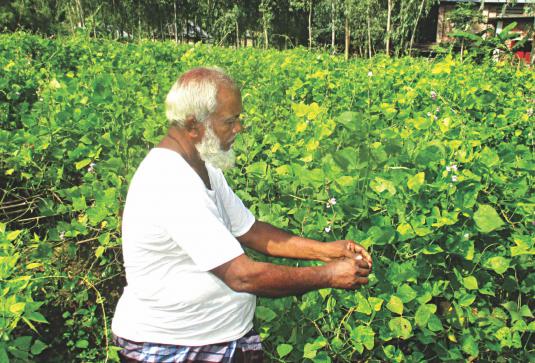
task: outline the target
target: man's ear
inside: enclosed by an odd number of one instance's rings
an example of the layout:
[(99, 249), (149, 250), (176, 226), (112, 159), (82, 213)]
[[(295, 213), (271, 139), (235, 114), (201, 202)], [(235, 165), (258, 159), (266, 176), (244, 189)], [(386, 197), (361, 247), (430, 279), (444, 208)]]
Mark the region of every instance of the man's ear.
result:
[(204, 133), (204, 126), (202, 122), (197, 121), (195, 117), (191, 115), (192, 116), (189, 116), (185, 119), (184, 126), (188, 133), (192, 138), (201, 138)]

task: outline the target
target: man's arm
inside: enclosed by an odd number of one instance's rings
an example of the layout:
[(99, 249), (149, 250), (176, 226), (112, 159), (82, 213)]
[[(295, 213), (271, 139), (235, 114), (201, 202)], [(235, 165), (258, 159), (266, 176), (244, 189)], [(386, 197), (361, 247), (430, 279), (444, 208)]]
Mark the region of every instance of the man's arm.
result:
[(277, 297), (301, 294), (311, 290), (329, 287), (348, 289), (354, 289), (369, 282), (367, 277), (370, 272), (367, 262), (361, 259), (349, 258), (340, 259), (329, 263), (323, 266), (309, 267), (293, 267), (255, 261), (243, 254), (211, 271), (232, 289), (238, 292), (246, 292), (260, 296)]
[(372, 261), (370, 256), (366, 250), (361, 246), (349, 240), (342, 240), (326, 243), (294, 235), (261, 221), (256, 221), (248, 232), (237, 238), (241, 244), (264, 254), (275, 257), (281, 257), (312, 260), (318, 260), (326, 262), (345, 257), (350, 258), (355, 258), (355, 254), (361, 254), (370, 267), (372, 266)]

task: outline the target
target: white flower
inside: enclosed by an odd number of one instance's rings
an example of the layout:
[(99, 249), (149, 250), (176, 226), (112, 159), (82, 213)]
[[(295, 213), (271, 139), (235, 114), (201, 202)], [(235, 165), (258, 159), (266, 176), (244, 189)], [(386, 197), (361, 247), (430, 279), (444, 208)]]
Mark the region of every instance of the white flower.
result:
[(457, 165), (456, 164), (452, 164), (451, 166), (451, 170), (455, 171), (456, 173), (458, 170)]
[(464, 239), (468, 239), (469, 238), (469, 234), (467, 233), (466, 232), (463, 236)]
[(60, 235), (59, 236), (60, 240), (62, 240), (62, 242), (65, 238), (65, 231), (61, 231)]
[(329, 233), (331, 230), (331, 226), (326, 226), (328, 227), (324, 227), (326, 228), (324, 229), (326, 233)]
[(441, 108), (440, 110), (440, 107), (437, 107), (436, 110), (437, 113), (440, 112)]
[(431, 113), (429, 112), (427, 112), (427, 116), (430, 117), (431, 115)]
[(89, 165), (88, 169), (86, 170), (90, 173), (92, 173), (96, 170), (93, 168), (97, 165), (93, 162), (92, 161)]
[(372, 71), (369, 71), (367, 75), (369, 76), (367, 77), (372, 77), (373, 75)]
[(326, 208), (330, 208), (331, 206), (331, 205), (328, 201), (326, 204)]
[(435, 91), (431, 91), (430, 94), (431, 98), (434, 100), (436, 100), (437, 96), (437, 93)]
[(458, 177), (455, 175), (454, 174), (451, 178), (452, 182), (457, 182), (458, 181)]
[(531, 108), (527, 110), (527, 114), (529, 118), (530, 117), (533, 115), (533, 108)]
[(451, 166), (447, 165), (449, 166), (446, 166), (446, 171), (449, 172), (451, 171)]
[(329, 202), (331, 205), (335, 205), (336, 203), (336, 199), (333, 197), (332, 196), (329, 200)]

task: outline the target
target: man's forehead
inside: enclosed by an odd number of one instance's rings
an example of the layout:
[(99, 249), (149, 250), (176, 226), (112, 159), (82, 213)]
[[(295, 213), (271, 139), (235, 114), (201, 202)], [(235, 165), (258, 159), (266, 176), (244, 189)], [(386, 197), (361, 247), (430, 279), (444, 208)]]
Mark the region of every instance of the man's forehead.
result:
[(232, 87), (221, 85), (218, 90), (217, 96), (218, 100), (218, 106), (225, 107), (235, 107), (239, 105), (240, 109), (242, 105), (241, 93), (239, 89)]

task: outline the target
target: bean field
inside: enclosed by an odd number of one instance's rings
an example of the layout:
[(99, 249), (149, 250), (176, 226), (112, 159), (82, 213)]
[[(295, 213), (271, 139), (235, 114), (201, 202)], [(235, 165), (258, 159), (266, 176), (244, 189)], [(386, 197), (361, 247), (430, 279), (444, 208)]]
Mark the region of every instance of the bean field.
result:
[[(47, 39), (22, 33), (0, 36), (0, 362), (99, 362), (117, 360), (109, 325), (124, 282), (120, 236), (121, 212), (130, 179), (140, 161), (167, 131), (162, 101), (179, 74), (195, 66), (218, 65), (236, 79), (242, 90), (244, 132), (236, 139), (237, 167), (225, 173), (229, 183), (257, 218), (292, 232), (320, 240), (353, 239), (369, 249), (375, 261), (369, 285), (355, 291), (325, 289), (294, 297), (258, 300), (255, 325), (263, 340), (269, 362), (419, 362), (432, 361), (527, 362), (535, 359), (534, 343), (535, 247), (534, 141), (535, 75), (533, 69), (492, 62), (477, 64), (446, 56), (439, 59), (379, 57), (346, 61), (341, 57), (299, 49), (283, 51), (152, 42), (123, 43), (79, 37)], [(270, 259), (276, 263), (303, 266), (318, 263), (285, 259)]]

